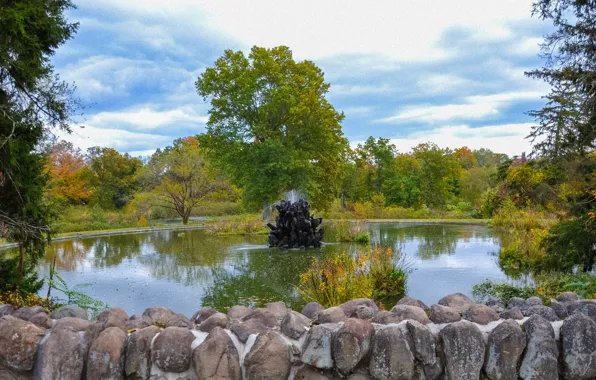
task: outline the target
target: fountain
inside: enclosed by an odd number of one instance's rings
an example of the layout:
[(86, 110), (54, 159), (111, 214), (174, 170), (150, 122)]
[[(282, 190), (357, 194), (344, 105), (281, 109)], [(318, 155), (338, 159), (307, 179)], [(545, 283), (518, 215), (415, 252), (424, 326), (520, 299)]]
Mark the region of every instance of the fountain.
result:
[(275, 206), (278, 211), (275, 225), (268, 223), (267, 225), (271, 230), (268, 236), (270, 247), (293, 248), (321, 247), (324, 230), (321, 226), (322, 218), (315, 218), (310, 213), (310, 204), (303, 199), (297, 199), (295, 194), (293, 193), (289, 200), (282, 200)]

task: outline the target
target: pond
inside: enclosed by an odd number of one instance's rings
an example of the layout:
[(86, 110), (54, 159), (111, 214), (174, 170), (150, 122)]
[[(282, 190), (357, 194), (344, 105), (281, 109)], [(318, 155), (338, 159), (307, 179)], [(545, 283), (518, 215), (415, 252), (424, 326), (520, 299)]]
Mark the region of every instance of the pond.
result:
[[(223, 311), (236, 304), (261, 306), (268, 302), (281, 300), (298, 311), (305, 303), (295, 289), (300, 274), (306, 270), (314, 257), (321, 258), (343, 251), (351, 252), (364, 246), (356, 244), (327, 244), (319, 249), (283, 251), (266, 247), (267, 237), (263, 235), (218, 237), (210, 235), (204, 230), (162, 231), (55, 242), (50, 246), (40, 272), (42, 276), (48, 276), (50, 264), (56, 256), (56, 268), (60, 275), (71, 287), (77, 284), (88, 284), (81, 291), (111, 306), (124, 308), (130, 315), (140, 313), (150, 306), (165, 306), (189, 316), (204, 305)], [(472, 286), (487, 279), (504, 280), (508, 278), (500, 269), (497, 262), (500, 243), (494, 232), (487, 226), (442, 224), (370, 223), (371, 244), (402, 250), (412, 270), (408, 283), (408, 295), (421, 300), (430, 305), (446, 295), (457, 291), (471, 296)], [(47, 288), (39, 292), (45, 295)]]

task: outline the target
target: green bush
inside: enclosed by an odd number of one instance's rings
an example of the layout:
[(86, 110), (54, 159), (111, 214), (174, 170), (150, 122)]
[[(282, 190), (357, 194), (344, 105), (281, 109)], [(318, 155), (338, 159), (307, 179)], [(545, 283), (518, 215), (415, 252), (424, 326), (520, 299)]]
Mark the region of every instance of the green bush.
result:
[(507, 283), (494, 282), (489, 280), (487, 280), (482, 283), (473, 286), (472, 294), (476, 302), (480, 303), (484, 303), (489, 296), (496, 297), (506, 304), (512, 297), (520, 297), (525, 299), (534, 296), (539, 296), (535, 288), (531, 286), (520, 286)]
[(325, 236), (325, 240), (339, 242), (347, 242), (360, 241), (356, 239), (367, 239), (366, 242), (371, 238), (368, 235), (368, 230), (365, 221), (352, 221), (340, 219), (342, 220), (325, 222), (324, 224)]
[(355, 242), (362, 243), (368, 243), (370, 240), (370, 235), (367, 231), (367, 233), (363, 233), (357, 236), (356, 237), (354, 240)]

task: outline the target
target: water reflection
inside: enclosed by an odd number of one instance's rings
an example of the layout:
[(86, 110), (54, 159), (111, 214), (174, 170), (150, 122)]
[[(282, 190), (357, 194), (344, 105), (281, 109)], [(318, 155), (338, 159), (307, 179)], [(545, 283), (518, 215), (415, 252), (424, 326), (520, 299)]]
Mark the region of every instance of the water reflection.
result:
[[(313, 258), (319, 258), (343, 251), (353, 252), (363, 246), (348, 244), (330, 244), (315, 250), (291, 251), (269, 250), (266, 245), (266, 236), (238, 236), (216, 237), (207, 234), (202, 230), (180, 232), (165, 231), (55, 242), (48, 249), (44, 264), (40, 268), (40, 273), (45, 276), (48, 267), (55, 257), (58, 271), (69, 284), (92, 283), (84, 292), (111, 305), (123, 307), (130, 313), (139, 313), (152, 305), (162, 305), (190, 315), (203, 304), (222, 310), (236, 304), (260, 306), (272, 301), (282, 300), (294, 308), (300, 308), (304, 303), (295, 289), (300, 273), (307, 269)], [(386, 224), (369, 224), (373, 245), (402, 249), (414, 270), (408, 282), (409, 295), (419, 298), (428, 303), (436, 303), (441, 296), (454, 292), (471, 293), (472, 286), (486, 279), (500, 280), (509, 278), (498, 268), (496, 253), (500, 250), (500, 236), (485, 226)]]

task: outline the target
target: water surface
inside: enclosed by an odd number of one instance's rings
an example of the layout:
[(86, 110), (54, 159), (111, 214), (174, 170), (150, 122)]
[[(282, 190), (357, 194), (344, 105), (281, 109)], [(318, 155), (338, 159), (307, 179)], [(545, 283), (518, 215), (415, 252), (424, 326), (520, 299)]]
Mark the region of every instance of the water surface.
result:
[[(268, 302), (282, 300), (298, 311), (304, 303), (295, 289), (299, 274), (307, 269), (313, 258), (321, 258), (343, 251), (351, 252), (363, 246), (355, 244), (328, 244), (319, 249), (285, 251), (266, 247), (266, 235), (213, 237), (203, 230), (180, 231), (163, 231), (54, 242), (49, 248), (39, 274), (47, 276), (50, 262), (56, 257), (56, 269), (69, 285), (90, 284), (81, 291), (112, 306), (122, 307), (130, 314), (142, 313), (149, 306), (165, 306), (189, 316), (204, 304), (222, 311), (233, 305), (240, 304), (260, 306)], [(443, 296), (457, 291), (471, 296), (472, 286), (486, 279), (502, 280), (507, 278), (498, 266), (496, 254), (500, 249), (499, 240), (488, 227), (469, 225), (433, 225), (398, 223), (372, 223), (368, 225), (372, 238), (371, 245), (399, 249), (404, 252), (412, 269), (408, 284), (408, 294), (429, 304), (435, 303)]]

